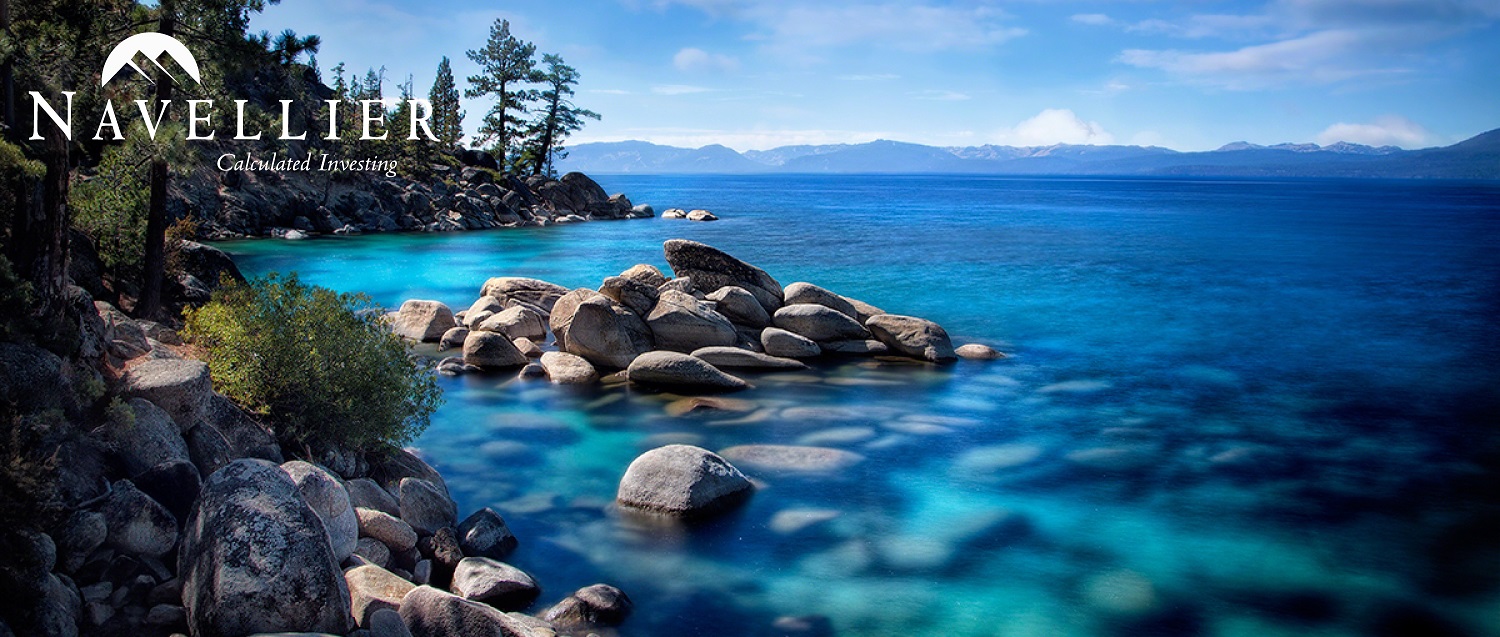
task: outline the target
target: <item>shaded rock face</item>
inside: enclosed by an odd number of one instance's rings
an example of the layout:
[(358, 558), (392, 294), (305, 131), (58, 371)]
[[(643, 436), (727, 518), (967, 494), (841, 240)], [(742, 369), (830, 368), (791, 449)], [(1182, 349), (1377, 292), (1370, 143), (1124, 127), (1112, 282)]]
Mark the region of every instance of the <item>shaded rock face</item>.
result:
[(746, 498), (753, 487), (740, 471), (720, 456), (701, 448), (688, 445), (668, 445), (644, 453), (632, 462), (621, 479), (617, 492), (617, 501), (624, 506), (679, 517), (693, 517), (711, 514), (731, 507)]
[(826, 306), (815, 304), (797, 304), (783, 307), (777, 310), (772, 319), (776, 327), (792, 332), (819, 343), (845, 340), (864, 339), (868, 336), (867, 330), (850, 316)]
[(481, 557), (468, 557), (460, 561), (455, 570), (451, 588), (454, 593), (466, 599), (482, 602), (503, 610), (520, 610), (529, 605), (540, 594), (540, 588), (530, 575), (513, 566), (493, 559)]
[(64, 361), (57, 355), (36, 346), (4, 342), (0, 344), (0, 398), (15, 404), (19, 410), (34, 411), (57, 408), (74, 411), (77, 405), (72, 385), (64, 371)]
[(317, 466), (301, 460), (284, 463), (281, 467), (298, 487), (307, 503), (323, 522), (335, 560), (341, 562), (353, 553), (358, 537), (358, 520), (345, 488), (334, 475)]
[(617, 626), (624, 621), (633, 608), (633, 604), (626, 594), (618, 588), (604, 584), (595, 584), (578, 590), (568, 597), (560, 601), (542, 614), (540, 618), (551, 623), (560, 630), (576, 630), (603, 627)]
[(852, 318), (858, 320), (859, 313), (853, 304), (843, 297), (818, 286), (804, 282), (796, 282), (787, 286), (784, 291), (784, 301), (786, 305), (805, 304), (811, 304), (822, 305), (838, 311)]
[(374, 481), (368, 478), (361, 478), (347, 481), (345, 486), (350, 498), (351, 505), (357, 508), (365, 508), (380, 511), (393, 516), (399, 516), (399, 503), (396, 498)]
[(481, 288), (481, 295), (495, 298), (503, 303), (509, 300), (520, 301), (540, 308), (548, 313), (552, 312), (558, 299), (569, 292), (568, 288), (536, 279), (520, 277), (495, 277), (486, 281)]
[(190, 462), (190, 452), (179, 427), (166, 412), (147, 400), (135, 397), (127, 403), (134, 415), (134, 422), (121, 422), (114, 418), (100, 429), (104, 443), (121, 458), (129, 475), (136, 476), (161, 463), (174, 460)]
[(761, 332), (760, 339), (764, 353), (773, 356), (789, 358), (806, 358), (818, 356), (821, 352), (820, 346), (812, 340), (789, 331), (778, 328), (770, 327)]
[(770, 324), (770, 315), (761, 305), (754, 295), (743, 288), (736, 286), (724, 286), (707, 295), (706, 300), (714, 302), (716, 310), (734, 323), (754, 328), (764, 328)]
[(176, 545), (178, 537), (177, 520), (167, 508), (140, 490), (131, 481), (121, 480), (113, 483), (111, 493), (102, 510), (108, 529), (107, 544), (124, 554), (140, 556), (160, 557), (166, 554)]
[(567, 324), (563, 341), (567, 352), (580, 356), (596, 366), (612, 369), (622, 369), (630, 365), (631, 361), (654, 346), (652, 333), (644, 321), (625, 307), (616, 304), (600, 294), (579, 302)]
[(524, 338), (534, 341), (544, 341), (547, 330), (547, 317), (525, 305), (516, 305), (505, 309), (485, 319), (477, 324), (474, 329), (504, 334), (510, 339)]
[(183, 583), (183, 602), (193, 637), (238, 637), (259, 633), (307, 631), (343, 634), (348, 630), (351, 615), (348, 590), (318, 515), (310, 508), (293, 480), (278, 466), (262, 460), (244, 459), (235, 461), (209, 477), (184, 531), (185, 535), (178, 555), (179, 575)]
[(564, 352), (549, 352), (541, 353), (540, 363), (544, 369), (548, 378), (554, 383), (561, 384), (587, 384), (592, 383), (598, 379), (598, 374), (592, 365), (582, 357)]
[(465, 364), (488, 369), (495, 369), (524, 366), (529, 361), (515, 346), (510, 337), (497, 332), (481, 331), (472, 331), (465, 339), (463, 347), (463, 360)]
[(437, 301), (423, 300), (406, 300), (393, 318), (392, 329), (397, 335), (407, 339), (424, 342), (437, 342), (450, 329), (458, 325), (449, 306)]
[(457, 532), (461, 550), (465, 555), (498, 559), (503, 559), (518, 547), (518, 541), (512, 533), (501, 516), (490, 508), (486, 507), (475, 512), (459, 524)]
[(557, 348), (566, 351), (566, 336), (569, 330), (575, 313), (580, 303), (600, 295), (598, 292), (585, 288), (580, 288), (571, 291), (559, 298), (549, 316), (548, 323), (555, 337)]
[(707, 362), (689, 355), (674, 352), (654, 351), (642, 354), (634, 359), (629, 365), (627, 372), (631, 382), (644, 385), (683, 389), (718, 390), (741, 390), (751, 386), (746, 381), (723, 372)]
[(652, 285), (646, 282), (621, 276), (607, 278), (603, 281), (599, 290), (601, 294), (641, 315), (649, 314), (656, 305), (660, 294), (658, 290), (659, 285)]
[(933, 362), (952, 362), (957, 358), (948, 334), (941, 326), (929, 320), (908, 316), (886, 314), (873, 317), (866, 324), (872, 334), (883, 343), (900, 354)]
[(775, 370), (787, 370), (804, 369), (808, 366), (794, 359), (779, 357), (733, 347), (706, 347), (693, 351), (692, 355), (720, 369), (729, 368)]
[(446, 527), (452, 526), (456, 518), (457, 508), (446, 492), (430, 481), (417, 478), (403, 478), (400, 483), (400, 518), (418, 532), (430, 535)]
[(235, 456), (231, 446), (226, 437), (213, 425), (206, 422), (200, 422), (185, 436), (191, 461), (198, 469), (202, 478), (207, 477), (230, 462)]
[(783, 304), (783, 290), (780, 284), (762, 269), (755, 267), (712, 247), (693, 241), (674, 239), (664, 243), (666, 260), (678, 277), (690, 277), (698, 288), (709, 294), (725, 286), (738, 286), (753, 294), (768, 313), (773, 312)]
[(399, 614), (414, 637), (519, 637), (533, 634), (528, 625), (488, 605), (464, 599), (429, 586), (418, 586), (406, 595), (401, 604)]
[(268, 460), (279, 464), (282, 460), (280, 449), (272, 432), (257, 422), (247, 413), (227, 398), (213, 393), (210, 398), (205, 421), (211, 424), (227, 439), (234, 457), (252, 457)]
[(122, 394), (128, 398), (141, 398), (149, 401), (168, 413), (178, 425), (181, 431), (187, 431), (203, 418), (209, 407), (213, 392), (208, 366), (200, 361), (188, 360), (159, 359), (146, 361), (131, 368), (124, 377)]
[[(196, 467), (186, 460), (167, 460), (131, 479), (135, 485), (153, 500), (159, 503), (171, 513), (174, 521), (186, 519), (201, 488), (201, 477)], [(175, 525), (170, 535), (175, 536)]]
[(669, 290), (661, 293), (659, 300), (646, 319), (658, 348), (686, 353), (702, 347), (719, 346), (732, 346), (738, 338), (733, 324), (709, 305), (688, 294)]

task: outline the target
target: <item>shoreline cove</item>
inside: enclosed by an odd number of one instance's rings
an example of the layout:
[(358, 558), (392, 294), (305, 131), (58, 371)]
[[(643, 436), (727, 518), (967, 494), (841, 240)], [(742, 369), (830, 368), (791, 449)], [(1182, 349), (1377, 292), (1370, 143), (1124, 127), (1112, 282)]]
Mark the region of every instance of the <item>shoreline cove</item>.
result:
[(222, 174), (233, 171), (258, 172), (381, 172), (385, 177), (394, 178), (398, 176), (399, 161), (395, 160), (385, 160), (377, 158), (351, 159), (336, 158), (325, 152), (309, 151), (304, 159), (295, 159), (280, 156), (274, 151), (268, 159), (257, 158), (254, 152), (247, 153), (243, 159), (236, 153), (223, 153), (214, 164)]

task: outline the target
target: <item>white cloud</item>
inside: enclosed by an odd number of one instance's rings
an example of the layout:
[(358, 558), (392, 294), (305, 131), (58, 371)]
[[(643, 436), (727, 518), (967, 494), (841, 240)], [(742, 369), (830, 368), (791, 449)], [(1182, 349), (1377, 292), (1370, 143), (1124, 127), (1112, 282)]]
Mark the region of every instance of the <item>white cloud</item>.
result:
[(1107, 15), (1095, 13), (1093, 14), (1076, 14), (1071, 16), (1071, 20), (1078, 23), (1095, 26), (1100, 26), (1112, 24), (1114, 20)]
[(653, 94), (673, 96), (705, 93), (713, 91), (713, 89), (699, 86), (687, 85), (674, 84), (670, 85), (657, 85), (650, 87)]
[(688, 47), (681, 50), (673, 56), (673, 64), (679, 70), (689, 72), (711, 71), (728, 72), (738, 70), (740, 62), (736, 58), (720, 54), (713, 54), (698, 48)]
[(1021, 122), (1013, 128), (1002, 131), (999, 136), (999, 143), (1023, 146), (1046, 146), (1056, 144), (1108, 145), (1114, 142), (1113, 135), (1104, 130), (1098, 122), (1086, 122), (1069, 109), (1047, 109), (1034, 116)]
[(1325, 84), (1362, 76), (1404, 73), (1408, 69), (1371, 64), (1361, 53), (1386, 41), (1403, 37), (1395, 33), (1352, 30), (1326, 30), (1296, 38), (1220, 52), (1194, 52), (1175, 50), (1150, 50), (1132, 49), (1121, 52), (1118, 61), (1137, 67), (1159, 69), (1190, 81), (1237, 90), (1248, 90), (1289, 83)]
[(1427, 145), (1433, 140), (1433, 135), (1418, 123), (1403, 117), (1392, 114), (1374, 119), (1371, 123), (1350, 123), (1340, 122), (1330, 126), (1317, 136), (1316, 140), (1319, 144), (1326, 145), (1341, 141), (1376, 146), (1390, 145), (1405, 148), (1415, 148)]

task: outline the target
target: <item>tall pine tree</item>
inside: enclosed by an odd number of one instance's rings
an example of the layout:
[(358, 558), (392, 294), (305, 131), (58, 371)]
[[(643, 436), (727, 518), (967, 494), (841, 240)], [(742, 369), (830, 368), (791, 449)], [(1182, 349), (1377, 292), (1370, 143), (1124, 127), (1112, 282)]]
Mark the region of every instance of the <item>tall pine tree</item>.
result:
[(492, 25), (489, 39), (484, 48), (467, 51), (467, 56), (481, 67), (481, 73), (467, 78), (470, 85), (464, 95), (470, 98), (490, 96), (495, 99), (495, 104), (486, 115), (478, 132), (481, 143), (491, 143), (501, 166), (509, 168), (512, 162), (506, 160), (517, 145), (517, 132), (524, 123), (522, 117), (528, 110), (528, 104), (536, 99), (535, 91), (521, 88), (524, 84), (538, 81), (534, 59), (535, 45), (512, 36), (508, 21), (501, 19)]
[(441, 149), (450, 150), (457, 146), (462, 137), (462, 124), (465, 114), (460, 108), (459, 95), (452, 73), (449, 58), (444, 55), (437, 69), (436, 78), (429, 94), (429, 100), (432, 106), (432, 116), (431, 120), (433, 132), (437, 136)]
[(573, 88), (580, 76), (577, 70), (566, 64), (559, 55), (545, 54), (542, 59), (545, 69), (539, 76), (545, 87), (538, 96), (543, 107), (531, 128), (531, 135), (526, 144), (526, 156), (535, 175), (554, 174), (553, 159), (567, 156), (561, 142), (570, 134), (579, 130), (584, 126), (584, 119), (601, 120), (599, 113), (577, 107), (570, 98), (576, 94)]

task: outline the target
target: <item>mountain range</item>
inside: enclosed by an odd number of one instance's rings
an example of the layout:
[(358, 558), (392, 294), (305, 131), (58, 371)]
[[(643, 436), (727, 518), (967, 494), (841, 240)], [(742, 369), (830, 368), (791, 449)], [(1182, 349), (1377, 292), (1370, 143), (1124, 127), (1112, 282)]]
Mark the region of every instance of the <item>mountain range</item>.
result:
[(559, 171), (579, 171), (594, 174), (660, 174), (867, 173), (894, 174), (944, 173), (1018, 175), (1310, 177), (1402, 178), (1500, 180), (1500, 128), (1449, 146), (1414, 150), (1340, 142), (1324, 146), (1312, 143), (1265, 146), (1236, 141), (1212, 151), (1182, 152), (1154, 146), (1090, 145), (937, 147), (886, 140), (857, 144), (803, 145), (739, 152), (719, 144), (690, 149), (636, 141), (589, 143), (568, 147), (568, 157), (557, 162)]

